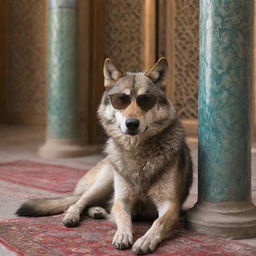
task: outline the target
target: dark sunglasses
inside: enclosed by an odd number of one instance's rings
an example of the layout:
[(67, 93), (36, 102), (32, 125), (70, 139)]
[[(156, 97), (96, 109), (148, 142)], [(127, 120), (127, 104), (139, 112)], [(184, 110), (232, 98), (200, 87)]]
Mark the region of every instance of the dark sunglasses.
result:
[[(137, 96), (136, 98), (136, 102), (137, 104), (142, 110), (147, 111), (154, 107), (157, 101), (157, 96), (153, 94), (149, 93), (145, 93), (147, 94), (142, 94)], [(119, 110), (127, 108), (131, 102), (131, 96), (123, 93), (119, 93), (121, 94), (113, 94), (109, 95), (111, 102), (111, 103), (114, 108)]]

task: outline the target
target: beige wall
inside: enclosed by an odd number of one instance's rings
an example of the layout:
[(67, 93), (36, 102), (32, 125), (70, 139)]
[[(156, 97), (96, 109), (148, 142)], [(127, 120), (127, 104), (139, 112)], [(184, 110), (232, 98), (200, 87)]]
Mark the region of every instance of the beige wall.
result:
[[(196, 131), (197, 101), (197, 76), (198, 54), (198, 1), (156, 0), (108, 0), (104, 1), (96, 0), (80, 0), (79, 24), (80, 28), (80, 106), (81, 128), (83, 137), (93, 142), (98, 136), (99, 131), (95, 114), (103, 89), (102, 82), (102, 66), (104, 57), (111, 57), (121, 68), (131, 71), (138, 71), (145, 70), (150, 67), (158, 57), (166, 55), (171, 66), (167, 93), (175, 102), (179, 115), (191, 126), (189, 130)], [(7, 36), (6, 67), (7, 81), (1, 90), (5, 90), (1, 100), (4, 114), (1, 118), (0, 122), (46, 124), (46, 102), (47, 74), (46, 70), (47, 52), (47, 0), (27, 0), (11, 1), (5, 0), (8, 4), (6, 9), (7, 17)]]
[[(186, 124), (189, 132), (196, 133), (197, 107), (198, 53), (198, 0), (141, 0), (80, 0), (79, 24), (80, 28), (80, 95), (80, 113), (82, 134), (88, 141), (93, 142), (98, 136), (98, 131), (95, 112), (103, 90), (102, 66), (104, 57), (112, 57), (116, 63), (126, 70), (134, 71), (147, 69), (158, 57), (167, 56), (170, 66), (169, 82), (167, 92), (175, 103), (179, 114)], [(6, 91), (0, 95), (0, 104), (4, 105), (0, 122), (29, 123), (45, 124), (47, 76), (46, 71), (47, 49), (47, 0), (22, 0), (16, 1), (4, 0), (8, 2), (8, 8), (4, 10), (8, 13), (7, 26), (7, 34), (8, 45), (6, 53), (7, 81), (0, 89)]]

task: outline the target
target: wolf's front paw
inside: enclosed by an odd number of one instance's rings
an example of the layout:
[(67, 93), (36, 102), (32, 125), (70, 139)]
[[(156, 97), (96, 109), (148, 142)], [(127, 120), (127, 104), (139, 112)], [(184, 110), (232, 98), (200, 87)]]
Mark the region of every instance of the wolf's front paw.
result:
[(153, 253), (151, 252), (155, 251), (157, 244), (160, 243), (161, 240), (159, 238), (151, 236), (145, 235), (144, 236), (138, 239), (134, 244), (132, 248), (133, 253), (138, 254), (144, 254)]
[(78, 225), (80, 220), (80, 213), (79, 209), (77, 209), (71, 206), (66, 213), (63, 219), (63, 224), (67, 227), (74, 227)]
[(117, 230), (113, 238), (112, 243), (112, 244), (116, 249), (123, 250), (130, 248), (133, 242), (133, 238), (131, 233), (122, 233), (118, 231)]

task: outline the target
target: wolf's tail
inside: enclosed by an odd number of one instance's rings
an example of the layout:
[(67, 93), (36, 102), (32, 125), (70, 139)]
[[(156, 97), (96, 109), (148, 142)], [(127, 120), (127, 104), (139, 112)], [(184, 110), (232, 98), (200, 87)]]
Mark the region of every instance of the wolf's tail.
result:
[(19, 216), (28, 216), (32, 217), (47, 216), (51, 215), (60, 214), (64, 212), (71, 205), (76, 202), (79, 198), (79, 196), (66, 196), (68, 197), (58, 198), (54, 198), (50, 199), (46, 198), (40, 199), (33, 199), (29, 200), (21, 205), (21, 207), (17, 210), (16, 214)]

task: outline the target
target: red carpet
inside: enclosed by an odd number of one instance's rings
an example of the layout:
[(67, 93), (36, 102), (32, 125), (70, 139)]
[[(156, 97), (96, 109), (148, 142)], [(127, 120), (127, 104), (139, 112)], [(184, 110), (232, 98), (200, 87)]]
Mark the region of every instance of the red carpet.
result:
[[(20, 255), (33, 256), (65, 256), (69, 255), (80, 256), (86, 256), (109, 255), (113, 256), (124, 255), (132, 255), (131, 250), (121, 251), (112, 248), (111, 241), (115, 230), (113, 226), (105, 220), (93, 220), (88, 218), (83, 221), (79, 227), (75, 228), (65, 228), (61, 222), (62, 216), (57, 216), (53, 217), (33, 218), (27, 218), (11, 220), (0, 222), (0, 241), (8, 248)], [(153, 255), (178, 256), (235, 256), (251, 256), (256, 255), (256, 247), (249, 246), (236, 241), (217, 239), (199, 235), (195, 233), (185, 230), (179, 230), (174, 233), (171, 238), (165, 240)], [(148, 228), (150, 224), (140, 223), (136, 223), (134, 230), (135, 239), (140, 237)]]
[[(88, 218), (83, 221), (79, 227), (70, 229), (63, 226), (61, 221), (63, 216), (55, 216), (53, 217), (31, 218), (22, 218), (0, 221), (0, 242), (6, 247), (20, 256), (87, 256), (109, 255), (111, 256), (128, 255), (132, 255), (131, 250), (123, 251), (119, 251), (111, 247), (111, 241), (115, 231), (114, 226), (105, 220), (93, 220)], [(24, 187), (15, 185), (19, 184), (61, 193), (70, 192), (74, 187), (77, 181), (85, 172), (85, 170), (79, 170), (67, 167), (38, 163), (30, 161), (17, 161), (13, 162), (0, 164), (0, 180), (10, 181), (6, 183), (4, 181), (0, 190), (1, 198), (25, 198), (38, 197), (35, 190), (35, 195), (30, 195), (31, 192)], [(154, 255), (179, 256), (256, 256), (256, 247), (250, 246), (237, 241), (212, 238), (200, 235), (187, 230), (179, 229), (168, 239), (163, 242)], [(150, 225), (146, 223), (136, 223), (134, 230), (135, 240), (142, 235), (143, 235)]]
[(81, 170), (63, 166), (46, 164), (23, 160), (19, 160), (17, 161), (0, 163), (0, 179), (6, 181), (18, 184), (32, 187), (54, 192), (60, 193), (64, 193), (71, 192), (74, 188), (78, 180), (85, 174), (86, 170)]

